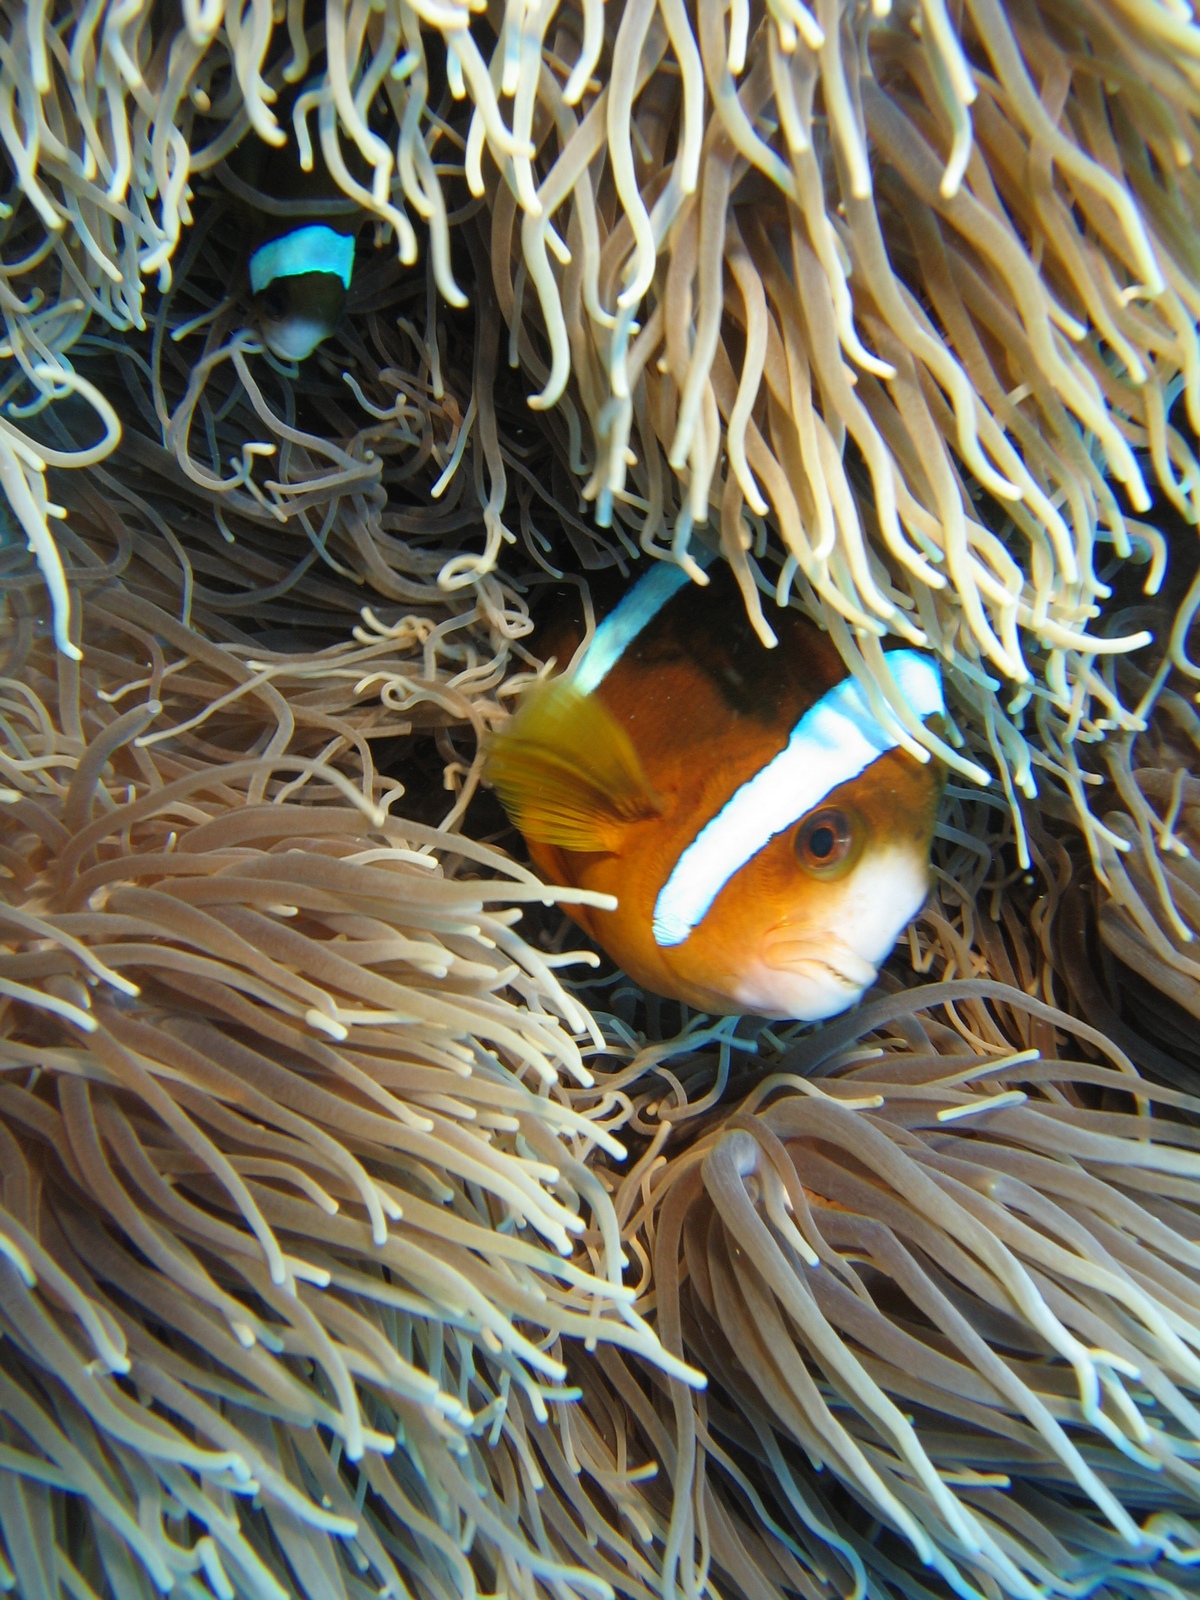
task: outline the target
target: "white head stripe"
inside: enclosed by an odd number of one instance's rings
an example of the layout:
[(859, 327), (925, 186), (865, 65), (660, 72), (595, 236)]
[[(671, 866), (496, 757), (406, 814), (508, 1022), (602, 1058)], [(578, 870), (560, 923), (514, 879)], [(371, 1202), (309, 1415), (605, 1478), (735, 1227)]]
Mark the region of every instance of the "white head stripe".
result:
[[(613, 611), (599, 624), (574, 676), (573, 685), (582, 694), (590, 694), (608, 674), (634, 639), (640, 635), (671, 597), (691, 581), (685, 571), (675, 563), (660, 560), (627, 592)], [(699, 549), (694, 553), (699, 565), (706, 567), (713, 558), (708, 552)]]
[[(681, 855), (656, 901), (653, 925), (655, 941), (661, 948), (681, 944), (700, 922), (725, 884), (774, 836), (814, 809), (836, 788), (854, 778), (899, 741), (876, 720), (857, 681), (849, 676), (819, 699), (798, 722), (785, 748), (737, 791)], [(889, 651), (886, 660), (901, 694), (917, 718), (923, 718), (944, 710), (940, 670), (933, 656), (911, 650)]]
[(352, 235), (342, 234), (324, 225), (310, 225), (298, 228), (261, 246), (250, 258), (249, 267), (252, 293), (258, 294), (269, 284), (282, 278), (312, 273), (326, 273), (338, 276), (347, 290), (350, 286), (356, 243)]

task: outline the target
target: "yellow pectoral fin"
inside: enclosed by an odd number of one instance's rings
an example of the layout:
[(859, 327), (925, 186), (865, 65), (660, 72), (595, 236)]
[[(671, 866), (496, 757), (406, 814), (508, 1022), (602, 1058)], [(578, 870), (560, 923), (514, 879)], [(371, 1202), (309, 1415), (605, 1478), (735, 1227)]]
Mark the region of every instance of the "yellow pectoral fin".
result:
[(565, 681), (559, 680), (531, 691), (510, 723), (490, 741), (486, 773), (508, 814), (527, 839), (574, 851), (612, 851), (627, 823), (659, 814), (661, 810), (628, 734), (595, 697), (582, 695)]

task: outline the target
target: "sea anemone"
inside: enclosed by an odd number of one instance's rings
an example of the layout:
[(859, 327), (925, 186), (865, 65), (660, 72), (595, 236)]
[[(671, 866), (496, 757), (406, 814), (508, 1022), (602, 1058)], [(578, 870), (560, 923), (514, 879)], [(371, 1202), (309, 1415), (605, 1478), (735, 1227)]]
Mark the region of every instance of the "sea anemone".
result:
[[(881, 997), (812, 1033), (727, 1020), (643, 1055), (609, 1082), (634, 1098), (630, 1129), (646, 1139), (634, 1171), (610, 1174), (628, 1252), (642, 1262), (656, 1329), (667, 1348), (709, 1374), (705, 1393), (655, 1379), (656, 1404), (642, 1401), (619, 1353), (602, 1358), (629, 1432), (664, 1463), (646, 1502), (661, 1548), (661, 1592), (702, 1594), (711, 1567), (717, 1588), (757, 1594), (959, 1593), (1036, 1596), (1189, 1584), (1197, 1550), (1195, 1451), (1200, 1344), (1195, 1245), (1200, 1197), (1195, 1094), (1152, 1084), (1097, 1026), (1066, 1013), (1059, 999), (1088, 949), (1069, 911), (1088, 868), (1039, 831), (1033, 847), (1054, 862), (1046, 891), (1020, 909), (1020, 891), (999, 901), (997, 866), (959, 868), (912, 931), (912, 974), (893, 967)], [(1173, 1054), (1161, 993), (1149, 1043), (1103, 993), (1100, 1002), (1137, 1056), (1195, 1084), (1194, 1070)], [(942, 846), (946, 862), (988, 835), (978, 802)], [(1175, 995), (1173, 970), (1157, 986)]]
[[(28, 1596), (522, 1596), (987, 1596), (1191, 1588), (1200, 1418), (1195, 1067), (1198, 799), (1186, 548), (1200, 513), (1196, 124), (1200, 28), (1174, 0), (836, 4), (484, 6), (389, 0), (365, 7), (9, 3), (0, 48), (0, 134), (14, 178), (0, 224), (7, 375), (0, 424), (4, 657), (0, 719), (0, 1583)], [(864, 1009), (816, 1033), (680, 1015), (610, 974), (583, 978), (556, 892), (485, 835), (500, 819), (475, 802), (486, 734), (544, 663), (531, 639), (534, 586), (595, 571), (672, 558), (703, 582), (692, 542), (720, 546), (765, 645), (775, 602), (817, 617), (903, 747), (951, 768), (931, 904)], [(256, 200), (227, 158), (248, 141), (307, 143), (373, 226), (339, 331), (300, 371), (267, 355), (237, 283), (240, 208)], [(932, 647), (945, 660), (951, 715), (937, 731), (913, 723), (885, 667), (886, 636)]]
[[(514, 930), (522, 906), (554, 898), (529, 872), (487, 847), (395, 816), (396, 780), (352, 785), (333, 761), (339, 748), (366, 749), (361, 732), (335, 716), (354, 699), (353, 685), (291, 708), (266, 677), (112, 578), (87, 599), (83, 668), (37, 645), (2, 686), (5, 904), (0, 909), (0, 1274), (3, 1334), (0, 1580), (24, 1593), (141, 1594), (203, 1575), (217, 1595), (472, 1593), (475, 1582), (603, 1596), (609, 1585), (579, 1564), (580, 1547), (536, 1508), (546, 1450), (575, 1459), (551, 1419), (571, 1397), (561, 1347), (570, 1338), (619, 1343), (694, 1383), (700, 1376), (666, 1355), (632, 1303), (611, 1202), (586, 1165), (597, 1147), (621, 1157), (612, 1100), (575, 1110), (566, 1086), (593, 1082), (579, 1048), (602, 1040), (554, 971), (579, 957), (539, 953)], [(388, 636), (393, 682), (416, 627)]]
[[(723, 1390), (702, 1404), (714, 1462), (729, 1452), (769, 1485), (778, 1520), (823, 1531), (808, 1504), (808, 1472), (825, 1467), (893, 1538), (849, 1537), (848, 1575), (863, 1563), (928, 1568), (962, 1595), (994, 1583), (1007, 1595), (1074, 1591), (1077, 1584), (1134, 1581), (1133, 1566), (1194, 1561), (1196, 1349), (1194, 1129), (1148, 1113), (1164, 1104), (1196, 1112), (1196, 1099), (1148, 1086), (1107, 1065), (980, 1055), (942, 1057), (935, 1049), (880, 1052), (818, 1084), (803, 1075), (844, 1030), (817, 1049), (795, 1051), (786, 1072), (769, 1073), (744, 1105), (672, 1162), (638, 1221), (652, 1233), (659, 1330), (669, 1347), (687, 1351)], [(868, 1006), (855, 1024), (865, 1032), (915, 1010), (1001, 988), (967, 980)], [(687, 1561), (692, 1484), (677, 1477), (668, 1556)], [(681, 1456), (696, 1457), (693, 1402), (679, 1393)], [(1127, 1096), (1129, 1110), (1088, 1108), (1092, 1086)]]

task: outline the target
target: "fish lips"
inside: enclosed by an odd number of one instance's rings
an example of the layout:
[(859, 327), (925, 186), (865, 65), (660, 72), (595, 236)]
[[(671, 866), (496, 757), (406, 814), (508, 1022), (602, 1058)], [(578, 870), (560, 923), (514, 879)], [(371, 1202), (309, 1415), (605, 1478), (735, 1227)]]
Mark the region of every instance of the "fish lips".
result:
[(270, 321), (264, 317), (262, 330), (264, 342), (278, 359), (291, 361), (304, 361), (333, 331), (333, 325), (323, 321), (294, 317), (279, 321)]
[(875, 981), (878, 969), (875, 964), (827, 933), (816, 937), (785, 923), (768, 931), (761, 943), (761, 954), (765, 965), (774, 970), (793, 970), (799, 967), (818, 967), (848, 990), (861, 991)]
[(746, 989), (758, 991), (765, 1010), (814, 1022), (838, 1014), (857, 1002), (879, 975), (877, 965), (828, 933), (815, 934), (785, 922), (767, 931), (760, 944), (758, 966)]

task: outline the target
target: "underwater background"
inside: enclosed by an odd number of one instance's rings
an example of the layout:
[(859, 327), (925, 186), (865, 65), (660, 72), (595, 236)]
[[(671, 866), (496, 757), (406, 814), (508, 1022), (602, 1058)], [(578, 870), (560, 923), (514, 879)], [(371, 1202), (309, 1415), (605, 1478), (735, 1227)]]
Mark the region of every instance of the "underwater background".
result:
[[(368, 1600), (830, 1600), (1189, 1595), (1200, 1559), (1200, 741), (1194, 660), (1200, 508), (1200, 29), (1186, 0), (613, 0), (244, 0), (3, 0), (0, 97), (0, 1589), (28, 1600)], [(655, 561), (701, 581), (712, 558), (729, 566), (765, 656), (785, 604), (815, 621), (900, 747), (946, 772), (929, 899), (859, 1007), (819, 1025), (706, 1015), (639, 989), (567, 917), (484, 778), (489, 741), (551, 670), (543, 625), (569, 610), (585, 630)], [(914, 718), (885, 665), (885, 644), (927, 649), (942, 665), (946, 718)], [(279, 271), (297, 229), (322, 248)]]

